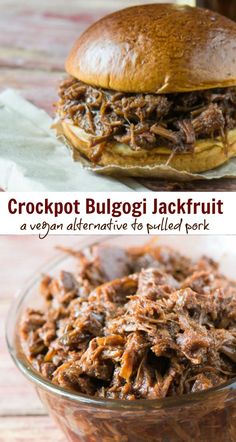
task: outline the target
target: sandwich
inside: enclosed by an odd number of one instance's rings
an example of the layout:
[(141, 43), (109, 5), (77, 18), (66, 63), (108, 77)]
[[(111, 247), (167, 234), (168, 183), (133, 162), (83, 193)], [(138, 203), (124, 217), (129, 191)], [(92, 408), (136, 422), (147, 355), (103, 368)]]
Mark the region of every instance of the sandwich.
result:
[(124, 9), (106, 16), (92, 25), (78, 38), (67, 58), (65, 66), (68, 76), (60, 85), (57, 111), (62, 133), (74, 150), (97, 166), (117, 166), (128, 172), (129, 168), (150, 168), (162, 165), (168, 165), (177, 170), (198, 173), (213, 169), (223, 164), (236, 155), (236, 23), (212, 11), (194, 7), (169, 4), (148, 4)]

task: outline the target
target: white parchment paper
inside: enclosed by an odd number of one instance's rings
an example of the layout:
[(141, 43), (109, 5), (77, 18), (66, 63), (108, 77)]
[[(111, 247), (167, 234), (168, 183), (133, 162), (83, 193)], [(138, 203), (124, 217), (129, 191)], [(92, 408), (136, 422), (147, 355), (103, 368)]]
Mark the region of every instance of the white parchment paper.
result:
[(147, 189), (139, 184), (134, 180), (130, 178), (118, 179), (105, 176), (101, 176), (85, 169), (80, 163), (73, 161), (67, 148), (56, 137), (53, 130), (51, 128), (52, 120), (47, 113), (39, 109), (24, 99), (15, 90), (9, 89), (0, 94), (0, 188), (10, 191), (122, 191), (139, 190), (146, 191)]

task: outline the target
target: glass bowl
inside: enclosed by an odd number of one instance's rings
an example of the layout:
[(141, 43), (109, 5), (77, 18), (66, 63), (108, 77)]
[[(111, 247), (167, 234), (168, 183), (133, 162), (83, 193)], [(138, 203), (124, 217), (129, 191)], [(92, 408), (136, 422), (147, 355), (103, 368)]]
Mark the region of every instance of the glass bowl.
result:
[[(91, 397), (67, 391), (41, 377), (29, 364), (23, 354), (19, 345), (17, 329), (21, 315), (26, 306), (34, 308), (40, 307), (41, 301), (38, 291), (38, 286), (42, 273), (58, 274), (59, 269), (72, 270), (74, 259), (61, 253), (55, 260), (41, 270), (22, 290), (19, 297), (13, 303), (9, 312), (7, 323), (7, 342), (10, 353), (16, 365), (21, 371), (34, 385), (40, 398), (46, 407), (49, 413), (64, 433), (69, 441), (88, 442), (191, 442), (236, 442), (236, 382), (232, 381), (215, 388), (198, 393), (160, 400), (140, 400), (134, 401), (103, 399)], [(234, 273), (236, 253), (236, 237), (223, 236), (219, 237), (209, 236), (188, 237), (178, 236), (158, 237), (158, 243), (169, 245), (180, 250), (184, 254), (198, 258), (201, 254), (206, 254), (220, 262), (222, 270), (230, 277), (234, 277)], [(144, 244), (148, 239), (143, 236), (121, 236), (108, 238), (104, 236), (95, 241), (94, 237), (80, 240), (79, 245), (76, 249), (81, 249), (96, 243), (101, 242), (111, 245), (121, 245), (125, 247)]]

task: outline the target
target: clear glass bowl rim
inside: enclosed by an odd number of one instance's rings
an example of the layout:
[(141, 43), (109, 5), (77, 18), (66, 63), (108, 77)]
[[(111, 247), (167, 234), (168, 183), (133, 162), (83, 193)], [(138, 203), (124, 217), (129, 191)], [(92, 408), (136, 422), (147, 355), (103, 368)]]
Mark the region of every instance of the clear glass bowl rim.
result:
[[(90, 406), (98, 407), (111, 410), (120, 410), (133, 411), (135, 410), (144, 411), (148, 409), (165, 409), (181, 407), (188, 405), (194, 405), (211, 400), (220, 393), (236, 390), (236, 380), (235, 378), (228, 382), (198, 393), (191, 393), (176, 397), (169, 397), (161, 399), (145, 400), (146, 399), (133, 401), (128, 400), (104, 399), (77, 393), (66, 390), (59, 386), (48, 381), (31, 368), (27, 361), (19, 357), (15, 344), (15, 333), (12, 340), (11, 334), (12, 316), (14, 319), (14, 333), (17, 324), (15, 320), (27, 294), (36, 286), (40, 280), (42, 273), (47, 273), (54, 270), (55, 267), (67, 259), (69, 257), (60, 251), (56, 257), (47, 262), (39, 269), (35, 272), (22, 289), (19, 290), (17, 297), (13, 299), (7, 315), (5, 334), (8, 350), (15, 364), (28, 380), (30, 380), (35, 386), (43, 389), (55, 395), (71, 401)], [(110, 236), (104, 235), (102, 236), (95, 236), (80, 240), (77, 247), (73, 247), (77, 250), (101, 243), (109, 243), (112, 239), (120, 237), (124, 235), (116, 235)]]

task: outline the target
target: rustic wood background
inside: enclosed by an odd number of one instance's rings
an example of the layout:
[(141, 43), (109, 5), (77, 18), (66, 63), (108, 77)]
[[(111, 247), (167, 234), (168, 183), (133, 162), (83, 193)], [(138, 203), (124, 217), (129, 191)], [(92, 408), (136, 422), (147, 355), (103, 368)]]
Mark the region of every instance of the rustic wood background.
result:
[(40, 401), (32, 385), (24, 377), (15, 366), (7, 350), (5, 339), (5, 321), (10, 305), (18, 291), (35, 272), (46, 262), (58, 252), (54, 249), (58, 245), (66, 245), (72, 246), (79, 243), (79, 237), (49, 237), (45, 240), (40, 240), (35, 236), (0, 236), (0, 274), (1, 278), (0, 291), (0, 442), (37, 442), (41, 441), (50, 442), (63, 442), (65, 439), (59, 429), (55, 426), (53, 421), (49, 418)]
[[(0, 7), (0, 90), (10, 87), (20, 90), (23, 96), (38, 106), (43, 108), (52, 115), (53, 111), (52, 103), (56, 101), (58, 85), (64, 73), (64, 60), (74, 40), (87, 26), (104, 14), (126, 6), (139, 3), (139, 0), (56, 0), (1, 0)], [(196, 191), (219, 190), (236, 190), (236, 180), (223, 179), (206, 182), (205, 180), (194, 183), (185, 183), (167, 182), (160, 180), (141, 180), (150, 190)], [(140, 3), (156, 3), (158, 0), (140, 0)]]

